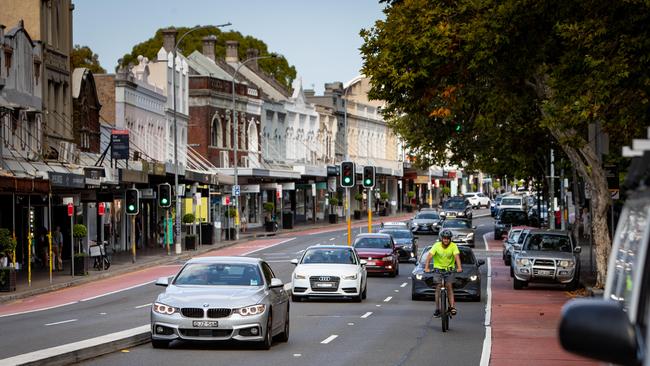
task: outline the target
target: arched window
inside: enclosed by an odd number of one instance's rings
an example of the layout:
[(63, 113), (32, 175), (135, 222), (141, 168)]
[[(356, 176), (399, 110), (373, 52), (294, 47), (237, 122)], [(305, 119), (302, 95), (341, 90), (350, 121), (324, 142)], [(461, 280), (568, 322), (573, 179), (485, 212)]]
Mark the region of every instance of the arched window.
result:
[(219, 147), (223, 147), (222, 128), (221, 122), (218, 117), (218, 116), (215, 115), (212, 121), (211, 130), (211, 145), (214, 146)]
[(231, 142), (232, 121), (232, 117), (231, 116), (227, 116), (226, 118), (227, 120), (227, 124), (225, 134), (225, 146), (226, 148), (230, 148), (232, 147)]
[(249, 124), (248, 133), (248, 150), (253, 153), (257, 153), (258, 151), (258, 132), (255, 120), (251, 120)]

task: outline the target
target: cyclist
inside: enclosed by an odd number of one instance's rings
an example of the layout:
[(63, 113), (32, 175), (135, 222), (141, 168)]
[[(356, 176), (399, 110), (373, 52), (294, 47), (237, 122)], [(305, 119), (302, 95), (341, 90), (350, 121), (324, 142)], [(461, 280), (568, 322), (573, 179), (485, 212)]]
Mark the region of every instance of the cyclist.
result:
[[(460, 256), (460, 252), (456, 244), (451, 241), (452, 233), (450, 230), (446, 229), (441, 232), (440, 236), (441, 240), (436, 242), (432, 247), (427, 256), (424, 268), (424, 272), (430, 272), (430, 266), (431, 260), (433, 260), (434, 276), (434, 281), (436, 284), (436, 304), (437, 308), (433, 315), (439, 318), (441, 313), (440, 294), (443, 273), (455, 271), (459, 273), (462, 271)], [(456, 315), (455, 300), (452, 286), (453, 282), (453, 275), (448, 275), (446, 285), (448, 295), (450, 303), (449, 311), (452, 315)]]

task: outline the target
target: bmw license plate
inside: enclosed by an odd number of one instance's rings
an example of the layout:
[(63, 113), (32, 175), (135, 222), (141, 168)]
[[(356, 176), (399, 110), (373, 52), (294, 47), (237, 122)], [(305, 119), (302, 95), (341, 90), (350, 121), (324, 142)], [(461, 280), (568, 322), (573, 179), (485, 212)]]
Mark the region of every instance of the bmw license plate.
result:
[(193, 327), (201, 328), (214, 327), (218, 327), (218, 321), (193, 321), (192, 326), (193, 324)]

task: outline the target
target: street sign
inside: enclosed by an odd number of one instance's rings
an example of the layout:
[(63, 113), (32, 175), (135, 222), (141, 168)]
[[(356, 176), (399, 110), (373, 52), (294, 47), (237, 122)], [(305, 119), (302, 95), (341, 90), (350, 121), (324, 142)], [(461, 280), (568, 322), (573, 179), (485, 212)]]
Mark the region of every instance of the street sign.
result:
[(73, 216), (74, 210), (74, 208), (73, 203), (68, 203), (67, 209), (67, 213), (69, 217)]
[(611, 199), (615, 200), (620, 199), (620, 193), (619, 189), (609, 189), (610, 194), (611, 198)]
[(122, 160), (127, 160), (129, 157), (129, 130), (111, 130), (111, 159)]
[(103, 216), (105, 213), (105, 203), (103, 202), (99, 202), (98, 205), (98, 214), (99, 216)]
[(241, 189), (240, 185), (234, 185), (232, 189), (232, 195), (237, 197), (240, 196)]

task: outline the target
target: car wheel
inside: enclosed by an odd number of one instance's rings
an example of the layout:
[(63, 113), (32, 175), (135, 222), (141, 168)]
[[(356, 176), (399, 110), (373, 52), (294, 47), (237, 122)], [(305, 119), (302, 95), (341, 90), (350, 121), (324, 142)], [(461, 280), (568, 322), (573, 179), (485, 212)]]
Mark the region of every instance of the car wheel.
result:
[(478, 295), (475, 296), (471, 298), (471, 301), (474, 302), (480, 302), (481, 300), (481, 294), (479, 291)]
[(292, 294), (291, 296), (291, 300), (294, 302), (302, 302), (303, 300), (304, 299), (300, 296), (297, 296)]
[(513, 287), (515, 290), (519, 290), (524, 288), (526, 286), (526, 282), (525, 281), (521, 281), (516, 278), (514, 278), (513, 281)]
[(504, 259), (504, 261), (505, 265), (510, 266), (511, 264), (511, 258), (506, 255)]
[(421, 296), (416, 293), (412, 287), (411, 295), (411, 299), (414, 301), (416, 301), (421, 300)]
[(153, 339), (151, 341), (153, 348), (160, 349), (164, 349), (169, 347), (170, 341), (167, 340)]
[(363, 298), (363, 291), (360, 290), (360, 293), (357, 295), (353, 297), (352, 296), (352, 301), (355, 302), (359, 303), (362, 302)]
[(578, 289), (579, 285), (579, 278), (578, 276), (574, 276), (574, 277), (570, 283), (566, 285), (567, 292), (568, 291), (574, 291)]
[(269, 314), (267, 319), (267, 323), (265, 333), (265, 339), (261, 342), (260, 347), (260, 348), (264, 350), (268, 350), (271, 348), (272, 344), (273, 337), (272, 336), (272, 317), (271, 313), (272, 309), (269, 308)]
[(289, 305), (287, 305), (287, 308), (285, 322), (283, 332), (279, 334), (277, 338), (279, 342), (287, 342), (289, 338), (290, 322), (290, 318)]
[(361, 295), (362, 300), (367, 298), (367, 284), (364, 288), (363, 292), (362, 293), (362, 297)]

